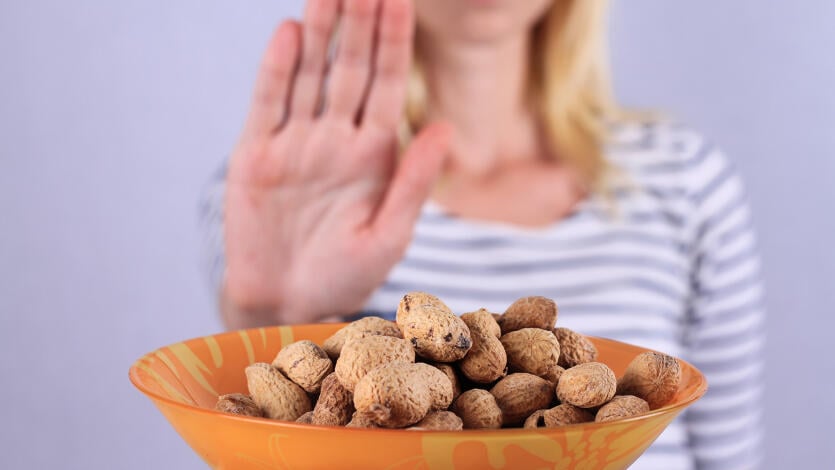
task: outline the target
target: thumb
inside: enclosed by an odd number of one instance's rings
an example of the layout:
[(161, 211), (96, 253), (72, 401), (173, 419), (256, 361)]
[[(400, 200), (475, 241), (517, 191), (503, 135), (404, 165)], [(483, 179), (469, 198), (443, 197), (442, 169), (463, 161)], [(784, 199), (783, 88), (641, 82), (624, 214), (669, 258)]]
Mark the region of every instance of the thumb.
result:
[(446, 123), (436, 123), (426, 127), (414, 138), (401, 159), (376, 218), (373, 223), (374, 231), (385, 240), (385, 245), (405, 245), (411, 237), (414, 225), (420, 211), (441, 171), (447, 155), (452, 135), (452, 128)]

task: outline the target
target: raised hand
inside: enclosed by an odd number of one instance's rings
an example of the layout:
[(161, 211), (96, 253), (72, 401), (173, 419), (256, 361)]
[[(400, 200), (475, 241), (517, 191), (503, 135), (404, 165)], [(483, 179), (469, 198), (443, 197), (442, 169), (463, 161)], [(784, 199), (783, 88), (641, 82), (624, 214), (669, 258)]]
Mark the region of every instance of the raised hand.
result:
[[(227, 326), (242, 327), (265, 324), (310, 322), (357, 311), (375, 288), (379, 286), (406, 249), (421, 207), (441, 169), (448, 144), (449, 130), (443, 125), (427, 126), (399, 157), (397, 131), (401, 119), (411, 58), (414, 23), (411, 0), (309, 0), (302, 24), (288, 20), (277, 29), (265, 53), (256, 84), (252, 105), (239, 143), (230, 161), (225, 202), (225, 241), (227, 269), (222, 297)], [(335, 58), (327, 64), (328, 44), (341, 15), (341, 23)]]

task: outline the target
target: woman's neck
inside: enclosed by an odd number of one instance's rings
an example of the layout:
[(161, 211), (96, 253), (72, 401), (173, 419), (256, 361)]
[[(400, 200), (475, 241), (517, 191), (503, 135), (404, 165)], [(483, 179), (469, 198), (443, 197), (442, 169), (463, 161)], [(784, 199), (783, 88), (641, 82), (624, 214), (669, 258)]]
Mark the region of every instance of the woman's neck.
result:
[(528, 102), (530, 39), (527, 33), (503, 39), (499, 43), (483, 44), (469, 42), (435, 41), (430, 36), (418, 34), (421, 58), (431, 94), (427, 108), (427, 120), (442, 119), (451, 123), (456, 130), (448, 172), (476, 176), (485, 176), (498, 171), (508, 164), (540, 159), (544, 153), (536, 117)]

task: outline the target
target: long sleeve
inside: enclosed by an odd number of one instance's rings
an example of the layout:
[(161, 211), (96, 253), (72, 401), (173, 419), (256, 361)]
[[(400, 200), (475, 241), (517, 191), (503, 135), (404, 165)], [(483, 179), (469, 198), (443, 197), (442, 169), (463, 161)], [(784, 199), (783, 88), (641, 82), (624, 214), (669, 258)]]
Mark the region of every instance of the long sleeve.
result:
[(688, 359), (707, 376), (709, 390), (685, 415), (690, 442), (699, 469), (745, 469), (758, 467), (761, 459), (764, 332), (763, 289), (760, 274), (760, 262), (752, 227), (751, 214), (740, 178), (721, 153), (715, 152), (696, 169), (700, 185), (691, 196), (695, 212), (692, 284), (693, 299), (688, 313), (686, 342)]
[(225, 161), (212, 176), (205, 186), (200, 198), (198, 214), (198, 223), (201, 234), (202, 245), (201, 250), (202, 268), (206, 275), (210, 286), (214, 293), (219, 294), (223, 279), (225, 268), (223, 225), (224, 217), (224, 199), (227, 165)]

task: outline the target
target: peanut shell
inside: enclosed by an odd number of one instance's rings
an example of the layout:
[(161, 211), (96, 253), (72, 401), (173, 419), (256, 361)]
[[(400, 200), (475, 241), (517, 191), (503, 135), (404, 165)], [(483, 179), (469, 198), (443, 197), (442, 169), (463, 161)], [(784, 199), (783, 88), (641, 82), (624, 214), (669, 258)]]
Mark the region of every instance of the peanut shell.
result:
[(353, 391), (356, 384), (370, 371), (379, 366), (398, 362), (403, 363), (413, 363), (415, 359), (414, 349), (403, 339), (387, 336), (374, 335), (349, 340), (343, 347), (339, 358), (336, 363), (335, 371), (342, 385), (348, 390)]
[(222, 412), (244, 416), (261, 417), (264, 415), (263, 411), (259, 408), (250, 396), (238, 393), (234, 393), (220, 396), (216, 405), (215, 409)]
[(354, 391), (354, 404), (358, 413), (364, 414), (367, 419), (379, 426), (389, 428), (400, 428), (410, 426), (422, 420), (431, 409), (443, 409), (436, 400), (426, 379), (431, 373), (425, 372), (428, 368), (448, 382), (449, 394), (451, 398), (451, 385), (443, 373), (429, 365), (420, 363), (394, 363), (381, 366), (371, 371), (358, 382)]
[(503, 416), (503, 425), (508, 426), (521, 425), (527, 417), (537, 410), (547, 408), (554, 399), (554, 391), (552, 385), (546, 380), (534, 375), (526, 373), (513, 373), (500, 380), (490, 391), (495, 397)]
[(458, 375), (458, 370), (452, 365), (448, 363), (431, 363), (431, 365), (439, 370), (445, 374), (450, 381), (452, 385), (453, 395), (453, 401), (462, 393), (462, 385), (460, 377)]
[(454, 393), (452, 382), (444, 372), (433, 366), (428, 364), (417, 364), (416, 370), (417, 380), (425, 381), (428, 385), (430, 396), (432, 401), (431, 410), (444, 410), (448, 408), (453, 401)]
[(359, 413), (355, 411), (351, 418), (346, 427), (351, 428), (378, 428), (379, 426), (371, 420), (370, 415)]
[(430, 411), (423, 419), (408, 429), (413, 430), (426, 430), (449, 431), (463, 430), (463, 422), (457, 415), (449, 411)]
[(310, 400), (306, 392), (299, 386), (282, 375), (280, 371), (269, 364), (263, 363), (255, 363), (245, 368), (245, 372), (249, 392), (257, 406), (263, 410), (266, 417), (280, 420), (293, 421), (312, 409)]
[(562, 367), (567, 369), (583, 363), (596, 362), (598, 354), (596, 347), (585, 336), (567, 328), (554, 328), (553, 332), (560, 345), (561, 352), (558, 364)]
[(298, 418), (296, 420), (297, 423), (304, 424), (313, 424), (313, 411), (310, 411), (305, 413)]
[(553, 300), (539, 296), (532, 296), (518, 299), (509, 306), (498, 321), (501, 328), (502, 334), (504, 334), (524, 328), (537, 328), (549, 330), (553, 328), (557, 319), (557, 308), (556, 304)]
[(543, 378), (547, 380), (555, 386), (555, 388), (558, 383), (560, 378), (565, 371), (565, 369), (559, 365), (555, 365), (546, 371), (542, 376)]
[(273, 362), (273, 366), (277, 367), (286, 377), (304, 389), (307, 393), (318, 393), (323, 379), (333, 371), (333, 363), (323, 349), (311, 341), (307, 340), (301, 340), (288, 345), (281, 349)]
[(418, 292), (413, 292), (404, 296), (399, 303), (396, 318), (397, 324), (400, 328), (404, 338), (409, 341), (414, 348), (416, 354), (430, 360), (440, 362), (454, 362), (463, 358), (472, 345), (472, 341), (469, 330), (463, 320), (452, 313), (446, 305), (438, 298), (429, 294)]
[(657, 352), (648, 351), (640, 354), (633, 359), (627, 367), (625, 372), (618, 385), (618, 393), (624, 395), (632, 395), (642, 398), (648, 402), (650, 409), (656, 409), (670, 402), (677, 392), (681, 381), (681, 369), (677, 360), (671, 356)]
[(513, 372), (525, 372), (545, 378), (553, 383), (557, 382), (553, 378), (557, 369), (560, 353), (560, 345), (551, 331), (537, 328), (523, 328), (504, 334), (500, 340), (507, 354), (509, 370)]
[(593, 362), (578, 365), (566, 370), (562, 375), (556, 388), (557, 396), (561, 402), (571, 404), (583, 408), (590, 408), (599, 406), (610, 400), (615, 394), (617, 386), (617, 380), (612, 370), (603, 363)]
[(465, 313), (461, 315), (461, 318), (465, 323), (472, 333), (473, 330), (480, 330), (497, 338), (501, 337), (501, 329), (495, 318), (495, 316), (487, 310), (483, 308), (477, 311)]
[(467, 313), (460, 317), (469, 328), (472, 341), (472, 347), (458, 364), (462, 374), (473, 382), (485, 384), (494, 382), (504, 376), (507, 371), (507, 353), (497, 335), (500, 329), (490, 313), (483, 309), (479, 311)]
[(571, 405), (572, 404), (563, 403), (544, 412), (544, 419), (545, 427), (556, 427), (594, 421), (594, 415), (588, 410)]
[(311, 424), (334, 426), (344, 426), (350, 421), (354, 411), (352, 392), (343, 386), (334, 372), (328, 375), (322, 383), (321, 392), (313, 410), (313, 415), (311, 419)]
[(599, 409), (595, 417), (595, 422), (604, 422), (617, 420), (639, 415), (650, 411), (649, 404), (644, 400), (638, 397), (630, 395), (617, 395)]
[(491, 393), (486, 390), (480, 389), (472, 389), (462, 393), (455, 401), (452, 406), (452, 410), (461, 418), (465, 429), (497, 429), (501, 428), (503, 420), (501, 411), (495, 397)]
[(378, 317), (371, 316), (361, 318), (350, 323), (337, 331), (323, 342), (322, 348), (334, 362), (338, 358), (345, 343), (350, 340), (370, 336), (389, 336), (399, 338), (403, 337), (399, 327), (394, 322)]
[(523, 428), (530, 429), (546, 428), (544, 416), (546, 410), (537, 410), (526, 419), (523, 425)]

